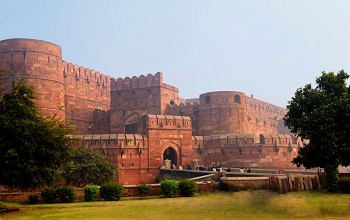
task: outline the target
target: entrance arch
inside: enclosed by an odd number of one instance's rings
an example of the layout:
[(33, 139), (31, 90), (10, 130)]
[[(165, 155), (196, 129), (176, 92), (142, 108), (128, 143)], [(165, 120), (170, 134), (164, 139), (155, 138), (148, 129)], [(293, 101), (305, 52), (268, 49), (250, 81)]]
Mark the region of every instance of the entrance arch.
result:
[(177, 161), (177, 154), (174, 148), (170, 147), (169, 147), (164, 151), (163, 156), (163, 160), (166, 160), (167, 159), (171, 161), (171, 165), (174, 164), (176, 166), (178, 166)]

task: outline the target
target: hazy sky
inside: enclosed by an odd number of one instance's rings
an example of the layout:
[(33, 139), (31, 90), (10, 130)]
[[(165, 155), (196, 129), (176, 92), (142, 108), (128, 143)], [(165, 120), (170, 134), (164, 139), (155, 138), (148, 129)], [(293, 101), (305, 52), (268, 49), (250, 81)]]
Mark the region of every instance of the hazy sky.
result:
[(63, 51), (63, 60), (92, 69), (116, 78), (120, 77), (145, 75), (149, 73), (163, 72), (164, 82), (179, 88), (181, 98), (196, 98), (203, 93), (213, 91), (240, 91), (249, 96), (253, 94), (255, 98), (284, 107), (297, 89), (309, 83), (314, 83), (316, 78), (324, 71), (337, 72), (342, 69), (350, 72), (350, 1), (330, 0), (236, 0), (123, 0), (98, 0), (94, 1), (84, 0), (1, 0), (0, 40), (12, 38), (33, 38), (52, 42), (61, 46)]

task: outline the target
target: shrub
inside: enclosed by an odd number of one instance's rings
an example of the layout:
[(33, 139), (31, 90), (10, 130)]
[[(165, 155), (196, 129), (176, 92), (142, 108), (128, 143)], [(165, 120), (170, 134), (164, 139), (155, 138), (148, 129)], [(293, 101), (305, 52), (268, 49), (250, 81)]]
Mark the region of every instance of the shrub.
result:
[(230, 188), (228, 183), (224, 181), (220, 181), (219, 189), (222, 191), (229, 191)]
[(7, 206), (2, 202), (0, 200), (0, 208), (5, 208)]
[(65, 203), (72, 203), (74, 201), (75, 195), (75, 189), (71, 186), (64, 186), (57, 189), (57, 194), (60, 202)]
[(165, 197), (170, 198), (174, 197), (175, 196), (177, 191), (179, 187), (179, 185), (178, 181), (174, 180), (165, 180), (160, 183), (161, 189), (162, 192)]
[(197, 183), (193, 180), (183, 180), (179, 182), (180, 195), (186, 197), (193, 197), (196, 192), (198, 192), (198, 187)]
[(33, 193), (29, 195), (29, 203), (32, 204), (37, 204), (38, 202), (38, 196), (35, 194)]
[(93, 201), (97, 199), (98, 190), (98, 186), (94, 185), (89, 185), (84, 188), (84, 201), (86, 202)]
[(151, 190), (151, 186), (144, 183), (139, 183), (141, 184), (137, 185), (137, 188), (139, 196), (143, 197), (148, 196)]
[(58, 198), (56, 189), (54, 188), (46, 188), (42, 190), (41, 193), (42, 196), (44, 201), (49, 204), (56, 202), (57, 198)]
[(119, 201), (122, 196), (123, 190), (123, 186), (119, 184), (105, 184), (100, 187), (100, 193), (102, 198), (107, 201)]
[(343, 177), (339, 179), (338, 182), (338, 188), (341, 192), (346, 193), (350, 193), (350, 177)]

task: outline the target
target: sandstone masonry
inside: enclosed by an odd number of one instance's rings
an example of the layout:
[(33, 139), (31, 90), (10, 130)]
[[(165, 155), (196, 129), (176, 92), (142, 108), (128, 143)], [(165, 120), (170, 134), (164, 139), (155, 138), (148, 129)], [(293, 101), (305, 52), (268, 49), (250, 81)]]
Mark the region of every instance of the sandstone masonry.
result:
[(42, 113), (70, 122), (75, 130), (74, 136), (81, 138), (74, 145), (94, 148), (104, 154), (115, 164), (119, 166), (119, 173), (117, 180), (121, 183), (136, 184), (141, 182), (152, 183), (157, 182), (160, 168), (166, 159), (177, 166), (191, 164), (231, 166), (235, 167), (294, 168), (290, 162), (297, 152), (302, 143), (294, 138), (282, 124), (286, 109), (246, 96), (243, 92), (229, 91), (220, 91), (201, 94), (199, 98), (186, 100), (180, 97), (178, 88), (164, 83), (162, 73), (143, 75), (116, 79), (91, 69), (72, 64), (62, 60), (62, 51), (60, 46), (49, 42), (31, 39), (10, 39), (0, 41), (0, 66), (5, 69), (5, 75), (0, 78), (7, 90), (15, 78), (26, 78), (35, 88), (38, 96), (37, 105)]

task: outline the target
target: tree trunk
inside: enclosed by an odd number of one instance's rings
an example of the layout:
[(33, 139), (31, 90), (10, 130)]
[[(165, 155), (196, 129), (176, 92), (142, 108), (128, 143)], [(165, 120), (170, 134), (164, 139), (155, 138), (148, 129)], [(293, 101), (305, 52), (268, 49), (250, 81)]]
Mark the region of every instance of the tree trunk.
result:
[(327, 185), (327, 190), (330, 192), (335, 192), (337, 189), (338, 172), (338, 168), (339, 164), (327, 164), (329, 165), (325, 166), (326, 179)]

